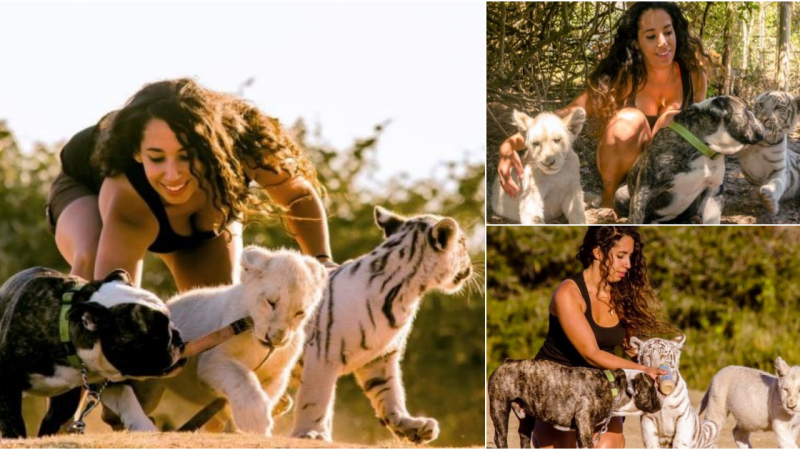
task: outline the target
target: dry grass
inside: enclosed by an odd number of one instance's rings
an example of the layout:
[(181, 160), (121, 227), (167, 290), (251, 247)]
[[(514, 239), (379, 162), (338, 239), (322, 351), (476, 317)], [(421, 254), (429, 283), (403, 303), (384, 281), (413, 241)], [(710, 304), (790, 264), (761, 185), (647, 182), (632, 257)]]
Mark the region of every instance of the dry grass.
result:
[[(268, 438), (250, 435), (238, 434), (186, 433), (140, 433), (118, 432), (104, 432), (100, 433), (81, 435), (62, 435), (44, 438), (12, 440), (7, 439), (0, 441), (0, 447), (7, 448), (369, 448), (363, 445), (344, 443), (330, 443), (282, 437), (274, 437)], [(374, 448), (392, 448), (391, 444), (386, 447), (371, 447)]]
[[(246, 434), (235, 434), (212, 432), (222, 428), (222, 423), (214, 419), (204, 428), (213, 431), (148, 433), (134, 432), (115, 432), (102, 421), (99, 408), (86, 418), (86, 435), (70, 435), (66, 434), (41, 438), (17, 439), (0, 439), (0, 449), (7, 448), (235, 448), (388, 448), (443, 448), (436, 446), (436, 440), (427, 446), (414, 444), (391, 437), (387, 430), (386, 434), (387, 438), (372, 444), (345, 442), (330, 442), (285, 437), (291, 430), (291, 414), (276, 418), (273, 438)], [(36, 433), (32, 428), (28, 433)], [(481, 445), (471, 448), (483, 448)]]
[[(721, 220), (721, 224), (800, 224), (800, 198), (781, 202), (779, 214), (772, 216), (768, 214), (759, 201), (757, 188), (749, 184), (742, 174), (738, 161), (735, 157), (727, 157), (724, 182), (725, 192), (725, 204)], [(499, 103), (492, 103), (487, 106), (487, 193), (491, 196), (491, 188), (497, 174), (498, 154), (497, 150), (501, 142), (516, 131), (511, 122), (511, 108)], [(598, 197), (602, 186), (596, 166), (596, 140), (589, 137), (595, 124), (588, 122), (574, 146), (581, 162), (581, 184), (588, 198), (592, 194)], [(591, 224), (612, 222), (597, 209), (587, 204), (586, 209), (587, 222)], [(491, 224), (500, 224), (513, 223), (494, 214), (489, 201), (487, 203), (487, 222)], [(800, 153), (800, 128), (790, 135), (789, 148)], [(551, 223), (566, 224), (566, 220), (562, 218)], [(627, 219), (622, 218), (617, 223), (627, 223)], [(535, 115), (538, 111), (529, 111)]]

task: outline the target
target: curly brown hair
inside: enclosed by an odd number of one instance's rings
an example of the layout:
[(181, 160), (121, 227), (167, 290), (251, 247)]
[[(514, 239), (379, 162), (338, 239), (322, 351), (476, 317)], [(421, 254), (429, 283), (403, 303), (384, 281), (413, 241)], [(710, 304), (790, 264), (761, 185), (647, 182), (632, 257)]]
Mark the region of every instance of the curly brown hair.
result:
[[(620, 320), (626, 327), (626, 344), (631, 336), (646, 338), (650, 336), (672, 334), (679, 330), (659, 318), (661, 306), (656, 298), (648, 277), (647, 262), (643, 250), (645, 246), (636, 227), (630, 226), (590, 226), (585, 236), (576, 258), (581, 261), (585, 269), (591, 266), (595, 259), (594, 249), (599, 248), (602, 255), (600, 263), (601, 277), (600, 291), (610, 286), (612, 305)], [(608, 283), (609, 271), (611, 264), (611, 249), (624, 236), (630, 236), (634, 243), (634, 250), (631, 255), (630, 268), (623, 279), (613, 283)]]
[(680, 60), (690, 73), (700, 70), (709, 78), (711, 73), (711, 66), (722, 67), (713, 61), (706, 51), (700, 38), (690, 31), (688, 21), (678, 6), (671, 2), (637, 2), (621, 16), (616, 25), (616, 34), (609, 52), (600, 62), (590, 75), (587, 82), (590, 103), (596, 112), (602, 125), (600, 132), (617, 111), (620, 102), (633, 102), (637, 93), (646, 81), (647, 73), (642, 54), (634, 45), (638, 38), (639, 24), (642, 14), (649, 10), (663, 10), (670, 16), (676, 36), (675, 60)]
[[(123, 108), (108, 115), (99, 122), (100, 133), (92, 159), (93, 165), (99, 166), (104, 177), (125, 173), (135, 163), (134, 156), (139, 153), (145, 125), (152, 119), (160, 119), (168, 124), (183, 148), (188, 149), (191, 172), (210, 193), (213, 204), (224, 216), (220, 229), (224, 229), (231, 221), (275, 212), (275, 207), (256, 193), (250, 191), (244, 167), (265, 169), (277, 174), (287, 173), (290, 178), (302, 174), (318, 192), (324, 193), (312, 164), (298, 146), (281, 127), (278, 120), (267, 116), (243, 99), (204, 88), (192, 79), (184, 78), (157, 82), (146, 85), (127, 101)], [(201, 163), (203, 174), (196, 173), (196, 160)]]

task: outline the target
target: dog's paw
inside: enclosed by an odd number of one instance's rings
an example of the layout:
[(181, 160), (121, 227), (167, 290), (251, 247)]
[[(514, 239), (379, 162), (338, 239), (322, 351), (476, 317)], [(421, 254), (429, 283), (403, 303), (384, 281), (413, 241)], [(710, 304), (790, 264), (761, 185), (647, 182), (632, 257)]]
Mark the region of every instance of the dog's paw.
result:
[(330, 442), (333, 440), (326, 436), (324, 432), (312, 430), (310, 431), (294, 435), (292, 436), (294, 437), (303, 439), (318, 440)]
[(778, 200), (780, 199), (775, 198), (775, 192), (768, 186), (762, 186), (759, 191), (759, 196), (762, 204), (769, 214), (774, 215), (778, 213), (779, 209), (779, 205)]
[(392, 432), (396, 436), (414, 443), (427, 443), (438, 438), (440, 432), (438, 423), (435, 419), (429, 418), (402, 417), (394, 421), (381, 420)]

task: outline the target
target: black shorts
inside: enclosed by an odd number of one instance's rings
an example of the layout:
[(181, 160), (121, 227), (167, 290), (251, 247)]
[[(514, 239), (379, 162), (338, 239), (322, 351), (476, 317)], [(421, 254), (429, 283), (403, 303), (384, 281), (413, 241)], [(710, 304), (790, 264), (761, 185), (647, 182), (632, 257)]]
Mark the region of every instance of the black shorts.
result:
[(48, 228), (50, 232), (54, 234), (57, 222), (59, 217), (70, 203), (78, 199), (87, 196), (95, 196), (99, 195), (87, 186), (62, 172), (57, 177), (51, 186), (49, 195), (45, 210)]

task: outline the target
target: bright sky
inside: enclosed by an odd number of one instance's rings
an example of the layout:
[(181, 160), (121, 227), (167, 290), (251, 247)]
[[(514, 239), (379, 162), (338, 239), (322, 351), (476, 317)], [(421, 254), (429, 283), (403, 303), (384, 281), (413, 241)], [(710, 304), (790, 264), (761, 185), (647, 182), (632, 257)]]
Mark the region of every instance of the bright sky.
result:
[(24, 150), (30, 149), (34, 142), (55, 143), (96, 122), (104, 113), (122, 106), (145, 82), (190, 75), (209, 88), (236, 93), (247, 79), (254, 78), (254, 83), (243, 90), (244, 96), (288, 125), (303, 117), (309, 126), (321, 125), (323, 138), (340, 150), (358, 138), (368, 136), (376, 124), (392, 120), (379, 145), (379, 179), (405, 171), (414, 178), (430, 176), (437, 161), (485, 160), (485, 6), (484, 2), (452, 3), (308, 3), (216, 2), (76, 3), (0, 2), (0, 119), (5, 119)]

